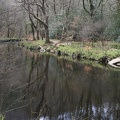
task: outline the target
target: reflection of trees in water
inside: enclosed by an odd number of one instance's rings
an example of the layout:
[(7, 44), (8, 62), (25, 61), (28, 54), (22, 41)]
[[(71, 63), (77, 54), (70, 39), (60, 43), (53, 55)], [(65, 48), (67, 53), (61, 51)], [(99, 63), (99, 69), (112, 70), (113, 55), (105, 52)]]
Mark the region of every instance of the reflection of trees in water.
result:
[(117, 118), (115, 119), (120, 118), (120, 80), (117, 79), (120, 78), (120, 76), (119, 72), (117, 72), (113, 71), (110, 75), (110, 77), (114, 80), (110, 82), (112, 83), (111, 84), (113, 85), (113, 90), (112, 90), (113, 92), (113, 96), (112, 100), (113, 104), (109, 107), (111, 108), (113, 109), (108, 113), (111, 115), (115, 116), (114, 120), (115, 118)]
[[(17, 109), (17, 110), (20, 109), (24, 108), (29, 105), (33, 105), (34, 106), (33, 102), (34, 102), (34, 98), (35, 94), (40, 97), (39, 101), (35, 101), (35, 102), (39, 103), (38, 107), (35, 106), (36, 108), (32, 110), (39, 115), (39, 112), (44, 105), (47, 112), (49, 107), (48, 108), (44, 95), (46, 84), (48, 80), (48, 70), (49, 56), (46, 57), (40, 56), (40, 58), (38, 54), (32, 54), (32, 59), (27, 58), (23, 51), (20, 51), (20, 49), (10, 45), (11, 46), (4, 45), (0, 51), (1, 56), (0, 57), (0, 100), (0, 114), (2, 113), (6, 113), (11, 112)], [(26, 75), (28, 75), (28, 69), (29, 71), (28, 81), (26, 83)], [(31, 61), (31, 66), (29, 66), (29, 65)], [(45, 66), (42, 64), (45, 63)], [(26, 54), (28, 54), (27, 51)], [(39, 69), (40, 67), (41, 69), (41, 70)], [(33, 92), (35, 93), (30, 93)], [(30, 71), (29, 69), (30, 67)], [(23, 90), (24, 88), (24, 92)]]
[[(53, 116), (55, 120), (60, 119), (58, 120), (67, 119), (71, 120), (73, 119), (77, 120), (89, 119), (89, 120), (93, 119), (97, 120), (104, 119), (113, 119), (117, 120), (120, 116), (119, 104), (120, 102), (120, 83), (118, 79), (120, 77), (119, 72), (114, 71), (102, 70), (98, 68), (93, 67), (89, 65), (83, 65), (75, 63), (62, 59), (58, 59), (58, 60), (54, 57), (43, 55), (34, 54), (26, 51), (26, 55), (20, 53), (19, 59), (14, 62), (11, 73), (16, 76), (9, 75), (4, 79), (8, 79), (9, 76), (12, 82), (14, 79), (18, 81), (9, 89), (9, 95), (5, 98), (10, 100), (8, 101), (4, 101), (4, 105), (6, 105), (8, 109), (6, 110), (10, 110), (18, 107), (18, 109), (28, 106), (29, 112), (31, 113), (31, 117), (49, 116), (52, 120)], [(14, 54), (16, 57), (17, 52), (15, 53), (16, 50), (14, 49), (12, 54), (10, 54), (11, 58), (7, 56), (6, 68), (8, 68), (13, 59)], [(10, 46), (7, 51), (11, 50)]]
[[(25, 107), (29, 104), (29, 100), (25, 101), (21, 100), (22, 96), (22, 94), (21, 93), (23, 84), (21, 84), (20, 79), (20, 74), (22, 74), (23, 66), (21, 63), (22, 52), (20, 48), (18, 48), (11, 44), (6, 44), (1, 46), (0, 47), (0, 84), (0, 114), (5, 114), (5, 117), (7, 114), (7, 113), (11, 112), (11, 113), (16, 110), (21, 109)], [(6, 117), (6, 120), (11, 119), (13, 118), (8, 118)], [(21, 90), (20, 88), (21, 86)], [(18, 120), (20, 120), (19, 118)]]
[[(8, 96), (10, 92), (11, 91), (10, 86), (6, 85), (6, 82), (10, 82), (6, 79), (8, 79), (8, 75), (12, 70), (15, 63), (18, 59), (20, 55), (20, 53), (18, 49), (17, 49), (13, 46), (11, 45), (13, 44), (8, 44), (7, 46), (3, 45), (0, 46), (0, 113), (3, 113), (4, 109), (3, 103), (4, 105), (5, 100)], [(14, 55), (16, 55), (16, 56), (14, 59)], [(12, 88), (12, 85), (11, 86)]]
[[(44, 56), (34, 56), (37, 54), (33, 54), (31, 64), (31, 66), (28, 79), (28, 85), (25, 89), (24, 92), (25, 96), (24, 99), (28, 98), (26, 97), (31, 98), (29, 97), (33, 98), (33, 99), (30, 105), (31, 112), (36, 116), (40, 116), (42, 113), (43, 111), (44, 115), (48, 114), (50, 116), (51, 113), (49, 112), (51, 111), (47, 103), (45, 96), (45, 92), (46, 86), (48, 82), (48, 74), (49, 60), (49, 56), (46, 56), (44, 59)], [(34, 107), (36, 101), (37, 105), (35, 106)], [(45, 63), (45, 65), (42, 64)]]
[[(74, 73), (74, 76), (73, 78), (71, 75), (72, 73), (76, 68), (75, 69), (73, 65), (73, 71), (72, 70), (70, 74), (71, 78), (72, 79), (65, 78), (63, 81), (64, 86), (63, 87), (61, 91), (63, 92), (64, 90), (64, 97), (68, 97), (65, 99), (66, 98), (62, 98), (67, 101), (64, 101), (64, 104), (69, 104), (69, 105), (74, 108), (72, 110), (71, 108), (72, 114), (70, 113), (68, 117), (69, 118), (71, 114), (71, 120), (73, 115), (77, 120), (77, 118), (82, 120), (83, 119), (99, 119), (97, 120), (106, 119), (119, 119), (120, 115), (120, 114), (118, 114), (120, 111), (120, 110), (113, 106), (118, 106), (120, 105), (116, 103), (120, 103), (117, 99), (117, 102), (113, 102), (111, 99), (112, 96), (113, 98), (115, 94), (116, 94), (119, 96), (115, 96), (115, 100), (116, 99), (120, 97), (117, 93), (117, 91), (120, 94), (118, 89), (113, 90), (116, 92), (116, 93), (110, 93), (112, 94), (108, 96), (107, 93), (108, 95), (107, 89), (110, 89), (109, 93), (110, 92), (112, 92), (113, 85), (111, 84), (110, 84), (109, 80), (108, 73), (106, 74), (107, 71), (105, 70), (102, 71), (99, 69), (91, 67), (80, 66), (79, 68), (79, 72)], [(80, 85), (76, 86), (79, 90), (79, 93), (77, 94), (77, 98), (75, 98), (76, 96), (74, 95), (72, 95), (75, 88), (71, 91), (70, 84), (71, 79), (73, 80), (75, 80), (73, 83), (74, 85), (77, 79), (78, 78), (80, 79), (78, 80), (82, 82), (77, 83)], [(62, 74), (68, 74), (65, 72), (68, 72), (69, 74), (70, 71), (66, 69), (65, 68), (65, 66), (66, 65), (61, 64), (62, 68), (63, 66), (62, 71), (64, 69), (64, 73)], [(75, 99), (76, 99), (77, 103), (76, 103), (72, 106), (71, 100), (72, 100), (71, 96)], [(63, 116), (61, 116), (61, 119), (64, 118), (65, 114), (64, 113), (70, 110), (70, 109), (63, 112), (64, 111), (60, 112), (63, 113)], [(77, 77), (80, 75), (78, 74), (82, 75), (82, 77)], [(116, 76), (117, 82), (119, 77), (117, 76), (117, 78)], [(114, 86), (116, 89), (116, 87), (118, 88), (119, 86)], [(114, 77), (112, 81), (114, 82)], [(70, 85), (68, 85), (65, 85), (66, 83)], [(65, 64), (69, 64), (68, 62)], [(105, 82), (106, 80), (107, 82), (107, 83)], [(118, 82), (117, 85), (119, 85)], [(116, 114), (116, 115), (114, 114), (115, 112)], [(65, 82), (68, 81), (70, 82)], [(70, 97), (69, 95), (70, 92)], [(63, 100), (61, 103), (62, 104)], [(86, 71), (87, 69), (87, 73)], [(117, 71), (116, 73), (118, 73)], [(60, 81), (62, 81), (61, 79)], [(65, 87), (65, 91), (64, 89)], [(70, 87), (67, 87), (68, 86)], [(107, 87), (109, 88), (106, 88)], [(66, 92), (68, 93), (65, 93)], [(74, 101), (75, 103), (75, 100)]]

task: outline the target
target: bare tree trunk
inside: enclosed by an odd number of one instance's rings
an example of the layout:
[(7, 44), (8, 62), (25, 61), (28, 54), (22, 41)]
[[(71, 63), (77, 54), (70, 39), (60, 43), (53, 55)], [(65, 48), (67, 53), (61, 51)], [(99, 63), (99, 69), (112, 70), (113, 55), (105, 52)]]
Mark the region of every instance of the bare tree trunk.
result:
[(21, 25), (19, 33), (19, 37), (17, 38), (21, 38), (22, 34), (22, 25)]
[[(99, 8), (97, 7), (101, 7), (100, 6), (103, 1), (104, 0), (100, 0), (96, 5), (93, 3), (93, 0), (88, 0), (90, 1), (85, 0), (82, 0), (84, 10), (91, 16), (91, 19), (95, 14), (95, 10)], [(89, 7), (88, 9), (86, 3), (88, 3)], [(86, 2), (84, 1), (88, 1)]]
[(53, 4), (54, 14), (56, 15), (57, 14), (56, 11), (56, 0), (53, 0)]
[(46, 15), (45, 20), (47, 26), (43, 26), (45, 27), (45, 31), (46, 43), (50, 43), (49, 38), (49, 33), (48, 20), (48, 15), (47, 17)]
[(8, 25), (7, 32), (7, 36), (9, 39), (10, 35), (10, 29)]
[(39, 34), (39, 30), (38, 29), (36, 30), (37, 40), (39, 40), (40, 39)]
[(27, 41), (28, 32), (28, 28), (26, 24), (26, 20), (25, 23), (25, 37)]
[[(39, 33), (40, 33), (39, 28), (39, 22), (37, 20), (36, 30), (37, 40), (41, 39), (40, 38)], [(37, 17), (39, 17), (39, 13), (38, 15), (39, 11), (38, 6), (37, 7)]]
[(45, 43), (50, 43), (49, 38), (49, 31), (48, 27), (45, 27), (45, 31), (46, 41)]
[(31, 22), (32, 33), (33, 35), (33, 40), (36, 40), (35, 35), (34, 27)]

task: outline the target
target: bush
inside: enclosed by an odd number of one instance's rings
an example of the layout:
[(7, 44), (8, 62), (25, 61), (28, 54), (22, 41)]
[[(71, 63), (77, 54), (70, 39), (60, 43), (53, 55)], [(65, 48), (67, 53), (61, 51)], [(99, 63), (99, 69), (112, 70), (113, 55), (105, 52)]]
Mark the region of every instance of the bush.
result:
[(116, 13), (114, 13), (111, 18), (112, 19), (110, 23), (107, 28), (105, 33), (107, 37), (108, 36), (110, 39), (111, 40), (116, 40), (116, 38), (119, 42), (120, 37), (119, 39), (120, 31), (120, 14)]
[(102, 20), (101, 20), (94, 22), (91, 20), (87, 20), (89, 21), (85, 22), (81, 31), (81, 35), (83, 40), (90, 40), (95, 41), (100, 40), (100, 39), (102, 36), (106, 26), (105, 22)]

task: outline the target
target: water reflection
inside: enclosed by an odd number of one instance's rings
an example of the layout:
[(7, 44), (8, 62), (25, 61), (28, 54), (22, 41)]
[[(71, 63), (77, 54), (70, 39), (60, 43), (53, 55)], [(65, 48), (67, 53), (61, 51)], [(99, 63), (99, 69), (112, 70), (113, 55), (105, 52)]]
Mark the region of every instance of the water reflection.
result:
[[(8, 120), (68, 120), (119, 120), (120, 116), (120, 72), (114, 70), (102, 69), (88, 65), (79, 64), (69, 61), (62, 59), (57, 59), (56, 57), (47, 55), (33, 54), (32, 52), (18, 48), (14, 46), (7, 46), (3, 45), (5, 46), (1, 46), (0, 53), (2, 57), (0, 57), (0, 66), (2, 67), (0, 75), (0, 80), (3, 82), (0, 85), (0, 113), (5, 113), (5, 119)], [(5, 51), (3, 55), (1, 51)]]

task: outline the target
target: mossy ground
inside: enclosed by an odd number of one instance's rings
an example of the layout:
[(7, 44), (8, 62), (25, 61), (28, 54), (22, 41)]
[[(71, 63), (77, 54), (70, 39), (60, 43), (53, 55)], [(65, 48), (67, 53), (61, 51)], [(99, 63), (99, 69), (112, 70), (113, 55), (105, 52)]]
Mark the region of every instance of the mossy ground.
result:
[(85, 58), (93, 60), (98, 60), (104, 56), (108, 56), (109, 60), (110, 59), (120, 56), (120, 44), (114, 42), (110, 42), (106, 43), (103, 47), (102, 44), (99, 42), (91, 43), (87, 44), (78, 42), (78, 43), (75, 42), (70, 45), (64, 46), (59, 46), (58, 49), (62, 51), (66, 51), (68, 53), (72, 54), (73, 52), (78, 53), (80, 53), (83, 58)]
[(22, 40), (21, 45), (25, 45), (24, 46), (29, 48), (33, 46), (39, 46), (40, 45), (41, 46), (45, 44), (45, 41), (40, 40), (38, 41), (23, 41)]

